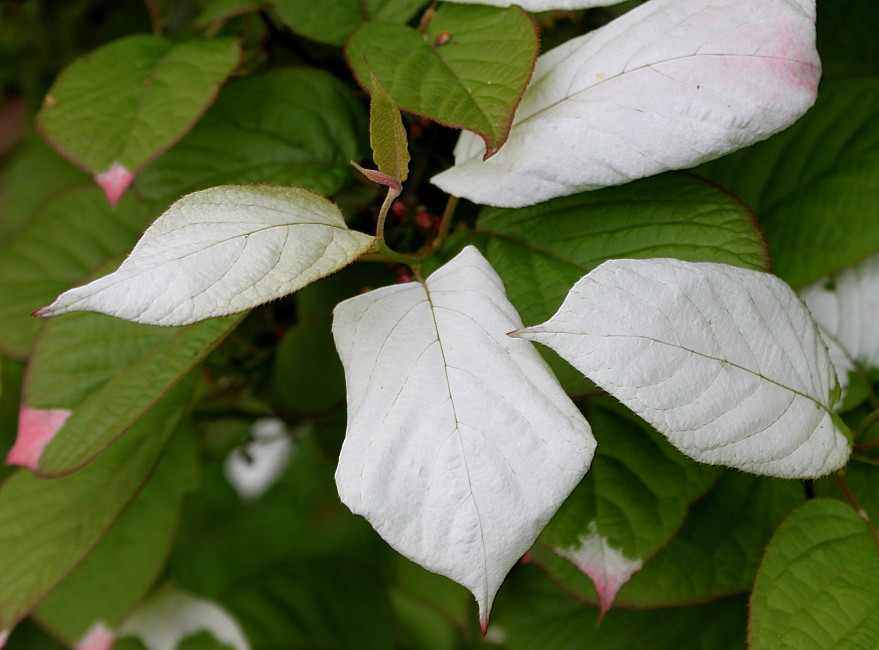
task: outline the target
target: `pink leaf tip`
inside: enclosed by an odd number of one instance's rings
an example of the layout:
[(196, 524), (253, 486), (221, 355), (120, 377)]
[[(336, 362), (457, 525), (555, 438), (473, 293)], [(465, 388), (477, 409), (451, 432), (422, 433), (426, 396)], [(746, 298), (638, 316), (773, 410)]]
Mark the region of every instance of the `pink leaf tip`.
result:
[(393, 198), (399, 196), (402, 191), (402, 185), (398, 179), (377, 170), (373, 170), (365, 168), (350, 160), (350, 164), (356, 168), (361, 173), (373, 182), (388, 187)]
[(114, 162), (106, 171), (95, 176), (95, 181), (104, 191), (110, 204), (114, 208), (134, 178), (134, 175), (118, 162)]
[(10, 630), (3, 630), (5, 631), (0, 631), (0, 648), (2, 648), (5, 644), (9, 636), (10, 632)]
[(53, 310), (51, 309), (51, 305), (47, 305), (31, 313), (31, 317), (44, 318), (53, 316), (54, 314)]
[(9, 452), (6, 459), (6, 465), (18, 465), (37, 470), (40, 458), (45, 448), (51, 441), (57, 432), (63, 425), (72, 412), (65, 409), (52, 409), (48, 410), (38, 409), (23, 406), (20, 411), (18, 432), (15, 444)]
[(83, 637), (75, 646), (75, 650), (110, 650), (115, 640), (115, 633), (111, 630), (101, 621), (97, 621), (86, 633)]

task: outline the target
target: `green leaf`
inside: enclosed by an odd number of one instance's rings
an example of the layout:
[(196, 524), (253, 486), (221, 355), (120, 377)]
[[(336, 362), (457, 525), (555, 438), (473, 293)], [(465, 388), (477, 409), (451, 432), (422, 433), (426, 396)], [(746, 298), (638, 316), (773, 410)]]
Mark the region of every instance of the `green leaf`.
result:
[(505, 590), (507, 598), (500, 599), (488, 634), (504, 638), (503, 649), (508, 650), (652, 650), (745, 650), (745, 633), (747, 610), (746, 598), (739, 597), (697, 606), (668, 609), (629, 610), (615, 609), (598, 624), (599, 611), (576, 601), (526, 566), (521, 572), (511, 577)]
[(144, 596), (163, 568), (175, 535), (184, 495), (197, 487), (197, 459), (192, 430), (187, 430), (176, 436), (154, 473), (135, 500), (124, 510), (110, 530), (85, 560), (38, 606), (33, 615), (46, 629), (72, 646), (83, 638), (96, 622), (102, 622), (110, 629), (116, 629), (128, 613)]
[(66, 477), (48, 480), (37, 478), (26, 470), (21, 470), (6, 480), (0, 487), (0, 630), (9, 629), (31, 609), (87, 555), (148, 478), (177, 422), (193, 386), (188, 382), (170, 393), (133, 427), (131, 431), (98, 460), (76, 473)]
[[(476, 223), (477, 234), (453, 238), (442, 252), (442, 260), (462, 244), (475, 243), (503, 279), (509, 299), (517, 309), (526, 325), (543, 322), (554, 314), (575, 282), (608, 259), (671, 257), (694, 262), (716, 262), (757, 269), (767, 269), (768, 263), (764, 242), (748, 209), (726, 193), (699, 179), (683, 174), (669, 174), (616, 187), (564, 197), (521, 209), (483, 208)], [(550, 350), (540, 349), (567, 391), (575, 395), (595, 391), (595, 386)]]
[[(704, 602), (748, 591), (765, 545), (778, 522), (804, 498), (802, 486), (797, 483), (728, 472), (723, 474), (716, 487), (693, 505), (682, 528), (666, 547), (660, 551), (620, 589), (616, 604), (623, 607), (673, 607)], [(534, 550), (535, 559), (546, 568), (552, 578), (585, 602), (598, 603), (598, 597), (591, 581), (570, 563), (538, 545)]]
[(750, 603), (749, 644), (753, 650), (798, 650), (802, 648), (874, 648), (879, 646), (879, 549), (873, 532), (865, 521), (846, 505), (836, 500), (816, 499), (795, 510), (780, 526), (769, 545), (757, 576)]
[[(188, 41), (178, 45), (157, 36), (135, 35), (112, 42), (75, 61), (64, 70), (49, 91), (37, 119), (38, 128), (45, 138), (64, 155), (88, 171), (101, 177), (112, 170), (128, 173), (128, 181), (146, 163), (188, 131), (215, 97), (219, 87), (238, 64), (240, 51), (235, 41), (226, 39)], [(108, 198), (115, 203), (112, 191), (108, 189)]]
[(634, 417), (619, 415), (603, 408), (591, 408), (585, 412), (598, 442), (597, 452), (589, 472), (541, 534), (540, 541), (571, 562), (592, 579), (596, 586), (602, 610), (607, 612), (621, 586), (673, 537), (683, 523), (691, 503), (707, 490), (720, 474), (720, 469), (692, 462), (667, 444), (662, 437)]
[(231, 83), (223, 90), (216, 103), (185, 138), (144, 170), (137, 179), (136, 188), (142, 196), (166, 205), (185, 194), (217, 185), (258, 183), (302, 186), (327, 195), (338, 191), (351, 175), (349, 160), (360, 160), (366, 152), (367, 120), (356, 94), (347, 86), (328, 73), (317, 69), (297, 68), (275, 70)]
[(444, 4), (437, 12), (424, 34), (405, 26), (374, 22), (364, 23), (350, 38), (345, 49), (346, 56), (360, 84), (369, 90), (371, 68), (398, 105), (404, 110), (428, 117), (443, 124), (472, 131), (486, 141), (486, 157), (493, 155), (507, 138), (514, 114), (532, 72), (539, 46), (535, 24), (519, 6), (503, 9), (485, 6)]
[(371, 20), (393, 23), (407, 23), (428, 0), (324, 0), (317, 2), (310, 0), (273, 0), (274, 7), (283, 22), (296, 32), (313, 40), (334, 45), (342, 45), (351, 33), (364, 21)]
[[(82, 313), (54, 319), (44, 326), (30, 361), (24, 389), (26, 394), (22, 409), (38, 412), (72, 411), (50, 435), (47, 445), (33, 457), (26, 455), (19, 464), (27, 464), (44, 476), (56, 476), (69, 473), (91, 461), (144, 415), (170, 388), (176, 384), (242, 320), (243, 314), (209, 320), (189, 326), (169, 328), (141, 325), (98, 314)], [(24, 437), (36, 435), (23, 417), (18, 439), (23, 444)]]
[(370, 107), (370, 141), (373, 153), (373, 158), (379, 171), (400, 183), (404, 182), (408, 176), (410, 159), (406, 131), (403, 125), (400, 112), (387, 90), (370, 69), (371, 102)]
[(853, 264), (879, 250), (879, 78), (875, 77), (823, 82), (816, 106), (791, 128), (768, 140), (701, 167), (698, 171), (737, 195), (756, 212), (771, 252), (774, 272), (796, 289)]
[(879, 31), (879, 7), (874, 0), (836, 0), (832, 2), (819, 2), (817, 8), (817, 45), (821, 58), (824, 78), (874, 75), (879, 75), (879, 40), (874, 37)]
[(0, 253), (0, 293), (3, 297), (0, 307), (0, 350), (16, 358), (23, 358), (28, 355), (41, 322), (29, 316), (33, 311), (50, 302), (60, 293), (76, 283), (101, 263), (131, 247), (152, 216), (146, 206), (131, 197), (125, 197), (113, 211), (97, 187), (83, 186), (71, 190), (50, 201)]
[[(19, 406), (21, 398), (21, 389), (25, 368), (24, 364), (0, 355), (0, 457), (4, 458), (13, 445), (17, 427)], [(13, 471), (13, 467), (2, 465), (0, 469), (0, 482)]]

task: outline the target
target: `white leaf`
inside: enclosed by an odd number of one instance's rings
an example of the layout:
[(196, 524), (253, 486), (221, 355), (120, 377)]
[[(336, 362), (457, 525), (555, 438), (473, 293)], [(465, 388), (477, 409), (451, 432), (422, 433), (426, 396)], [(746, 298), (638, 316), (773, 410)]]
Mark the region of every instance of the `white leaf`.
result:
[(846, 387), (849, 382), (849, 373), (859, 367), (865, 370), (879, 370), (879, 255), (874, 255), (856, 265), (831, 276), (824, 278), (801, 290), (800, 294), (819, 326), (830, 351), (830, 355), (842, 386)]
[(554, 10), (572, 10), (608, 6), (618, 4), (623, 0), (445, 0), (449, 2), (472, 4), (478, 4), (505, 8), (516, 5), (527, 11), (534, 12), (540, 12)]
[(719, 264), (697, 264), (668, 259), (607, 261), (577, 282), (558, 311), (548, 322), (521, 330), (517, 336), (544, 343), (664, 434), (676, 448), (698, 461), (731, 466), (751, 472), (789, 478), (818, 477), (841, 467), (847, 460), (851, 447), (840, 420), (830, 412), (840, 393), (826, 347), (805, 306), (788, 286), (770, 274)]
[(497, 154), (483, 162), (484, 143), (471, 133), (463, 133), (455, 150), (455, 166), (431, 179), (444, 191), (485, 204), (506, 207), (531, 205), (551, 198), (617, 184), (669, 170), (689, 167), (766, 138), (792, 124), (814, 103), (821, 65), (814, 45), (815, 0), (651, 0), (605, 26), (551, 50), (538, 59), (532, 81), (516, 113), (508, 141)]
[(251, 441), (243, 447), (237, 447), (228, 455), (224, 464), (224, 474), (243, 500), (253, 501), (258, 499), (280, 478), (287, 466), (294, 448), (292, 438), (283, 420), (275, 417), (257, 419), (250, 428)]
[(196, 597), (172, 588), (165, 588), (147, 602), (139, 607), (127, 618), (118, 631), (118, 637), (137, 636), (148, 650), (175, 650), (181, 641), (202, 631), (207, 631), (220, 642), (229, 646), (235, 650), (250, 650), (250, 645), (237, 622), (228, 612), (213, 601)]
[(390, 544), (408, 558), (467, 587), (478, 599), (483, 628), (494, 597), (507, 572), (528, 548), (589, 467), (595, 446), (590, 427), (531, 344), (506, 337), (506, 332), (520, 326), (519, 316), (507, 299), (500, 279), (476, 248), (469, 247), (427, 279), (372, 291), (339, 304), (334, 311), (333, 333), (345, 370), (348, 393), (348, 428), (335, 479), (342, 499), (354, 513), (363, 515)]
[(184, 325), (211, 317), (236, 313), (291, 293), (351, 263), (371, 246), (375, 238), (348, 229), (336, 204), (303, 188), (264, 186), (223, 186), (193, 193), (176, 202), (148, 228), (128, 258), (114, 273), (63, 293), (52, 304), (34, 313), (38, 316), (51, 316), (72, 311), (95, 311), (141, 323), (161, 325)]

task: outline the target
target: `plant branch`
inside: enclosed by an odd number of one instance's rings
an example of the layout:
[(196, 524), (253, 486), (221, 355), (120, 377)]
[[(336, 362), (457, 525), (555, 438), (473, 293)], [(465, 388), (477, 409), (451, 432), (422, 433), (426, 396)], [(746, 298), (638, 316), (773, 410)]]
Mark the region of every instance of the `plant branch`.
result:
[(450, 195), (445, 207), (442, 217), (438, 234), (431, 244), (434, 249), (439, 248), (445, 241), (449, 232), (452, 219), (458, 203), (458, 197)]
[(383, 244), (384, 242), (384, 230), (387, 214), (394, 200), (398, 195), (400, 193), (393, 188), (389, 187), (385, 198), (379, 212), (376, 231), (377, 240)]
[(149, 17), (153, 34), (156, 36), (162, 36), (162, 20), (161, 9), (159, 0), (144, 0)]
[(439, 0), (433, 0), (430, 6), (425, 11), (420, 21), (417, 31), (420, 33), (424, 33), (436, 12)]

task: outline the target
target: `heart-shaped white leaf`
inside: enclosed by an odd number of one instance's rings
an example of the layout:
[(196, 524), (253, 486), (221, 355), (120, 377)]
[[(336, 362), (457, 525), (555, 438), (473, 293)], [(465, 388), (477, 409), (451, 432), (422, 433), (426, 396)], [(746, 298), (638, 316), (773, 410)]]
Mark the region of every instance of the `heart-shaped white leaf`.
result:
[(265, 186), (221, 186), (190, 194), (175, 203), (149, 227), (124, 263), (113, 273), (60, 295), (52, 304), (37, 311), (36, 316), (51, 316), (73, 311), (94, 311), (141, 323), (161, 325), (183, 325), (209, 318), (243, 311), (295, 291), (353, 262), (373, 244), (374, 237), (348, 229), (337, 205), (304, 188)]
[(842, 467), (851, 451), (844, 424), (830, 412), (840, 393), (827, 349), (805, 306), (788, 286), (770, 274), (720, 264), (690, 263), (669, 259), (639, 260), (610, 260), (583, 277), (572, 289), (559, 311), (548, 322), (521, 330), (516, 335), (546, 344), (661, 432), (682, 452), (700, 462), (726, 465), (752, 472), (788, 478), (818, 477)]
[(844, 387), (849, 384), (849, 373), (859, 367), (866, 370), (879, 370), (879, 255), (875, 255), (839, 273), (822, 279), (800, 291), (800, 295), (806, 303), (819, 326), (830, 351), (830, 355), (839, 377), (840, 384)]
[(467, 587), (477, 598), (484, 628), (494, 596), (508, 571), (528, 548), (589, 467), (595, 446), (590, 427), (531, 344), (505, 336), (522, 321), (507, 299), (500, 278), (477, 250), (470, 246), (426, 280), (382, 288), (340, 303), (334, 311), (333, 333), (345, 370), (348, 393), (348, 426), (336, 476), (340, 496), (353, 512), (363, 515), (390, 544), (408, 558)]
[(814, 45), (815, 0), (651, 0), (603, 27), (553, 49), (538, 59), (531, 84), (517, 111), (507, 144), (489, 160), (483, 162), (484, 144), (474, 135), (463, 132), (455, 151), (455, 166), (432, 179), (444, 191), (485, 204), (506, 207), (531, 205), (558, 196), (618, 184), (671, 169), (686, 168), (766, 138), (792, 124), (814, 103), (821, 65)]

